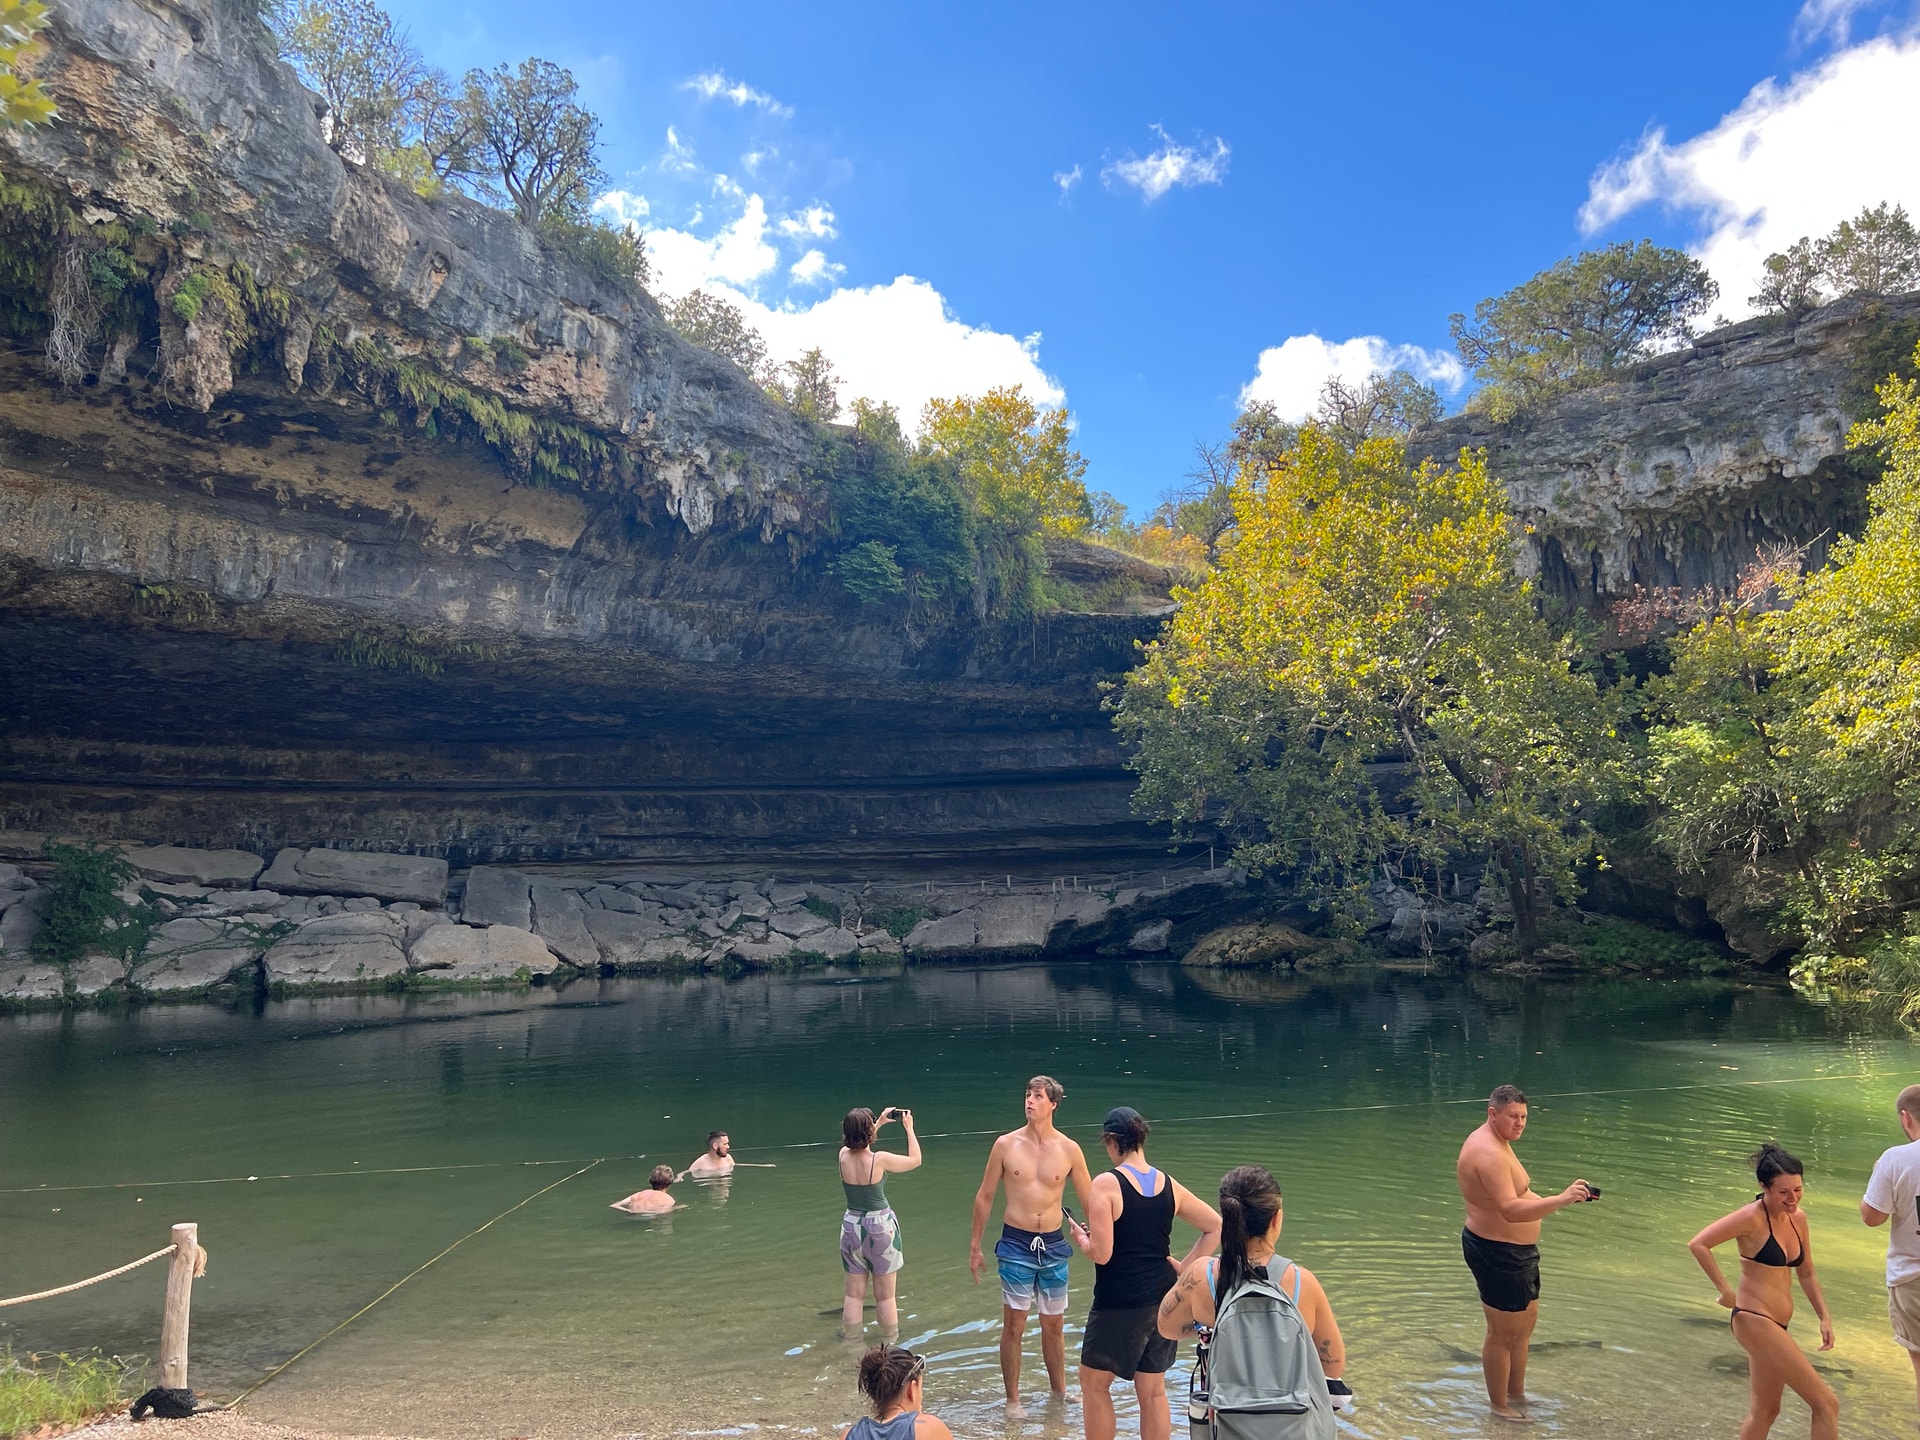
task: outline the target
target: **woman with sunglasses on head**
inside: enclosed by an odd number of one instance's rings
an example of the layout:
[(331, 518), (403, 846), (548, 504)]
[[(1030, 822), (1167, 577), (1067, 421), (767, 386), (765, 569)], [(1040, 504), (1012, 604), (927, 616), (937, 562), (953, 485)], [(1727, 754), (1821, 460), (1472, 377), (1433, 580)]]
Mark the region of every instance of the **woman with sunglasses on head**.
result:
[(866, 1351), (859, 1364), (859, 1386), (871, 1403), (872, 1415), (859, 1419), (845, 1433), (841, 1440), (953, 1440), (949, 1427), (937, 1418), (922, 1412), (925, 1358), (898, 1346), (883, 1344)]
[[(1730, 1310), (1731, 1333), (1749, 1356), (1750, 1404), (1739, 1440), (1764, 1440), (1779, 1412), (1784, 1389), (1790, 1385), (1810, 1406), (1812, 1440), (1836, 1440), (1839, 1401), (1787, 1330), (1793, 1311), (1792, 1278), (1795, 1274), (1820, 1323), (1822, 1352), (1834, 1348), (1832, 1322), (1811, 1261), (1809, 1220), (1802, 1207), (1803, 1163), (1770, 1141), (1751, 1157), (1761, 1191), (1754, 1200), (1709, 1225), (1689, 1241), (1689, 1249), (1719, 1292), (1719, 1303)], [(1732, 1238), (1742, 1263), (1738, 1292), (1728, 1285), (1712, 1250)]]

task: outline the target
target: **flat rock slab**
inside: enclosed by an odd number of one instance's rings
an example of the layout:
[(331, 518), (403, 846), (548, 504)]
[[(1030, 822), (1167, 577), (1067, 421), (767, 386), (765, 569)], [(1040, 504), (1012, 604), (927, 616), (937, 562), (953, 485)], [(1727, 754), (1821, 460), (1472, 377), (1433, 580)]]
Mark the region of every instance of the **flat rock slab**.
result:
[(807, 910), (790, 910), (774, 913), (767, 921), (771, 929), (796, 940), (810, 936), (833, 927), (833, 922)]
[(75, 995), (89, 999), (115, 986), (123, 985), (126, 979), (126, 970), (121, 961), (111, 956), (95, 953), (90, 953), (83, 956), (70, 967)]
[(250, 852), (234, 849), (200, 849), (172, 846), (151, 846), (125, 851), (125, 859), (138, 875), (154, 881), (195, 884), (212, 888), (245, 889), (250, 887), (267, 864), (263, 858)]
[(290, 848), (281, 850), (259, 882), (262, 887), (286, 894), (364, 896), (413, 902), (438, 907), (445, 903), (448, 869), (446, 861), (440, 858), (318, 848), (304, 851)]
[(977, 947), (978, 931), (974, 913), (969, 909), (951, 915), (924, 920), (914, 927), (905, 941), (905, 948), (913, 953), (931, 956), (956, 955), (973, 951)]
[(402, 918), (380, 910), (327, 916), (304, 922), (295, 933), (273, 944), (262, 959), (270, 983), (303, 984), (351, 984), (383, 979), (404, 973), (408, 969), (404, 943), (405, 925)]
[(10, 1000), (41, 1000), (62, 998), (65, 990), (65, 973), (57, 967), (28, 963), (23, 958), (0, 957), (0, 996)]
[(617, 966), (629, 966), (644, 963), (646, 947), (667, 935), (667, 929), (657, 914), (634, 914), (621, 911), (589, 909), (583, 914), (583, 923), (596, 943), (603, 962)]
[(861, 939), (850, 931), (840, 927), (831, 927), (825, 930), (810, 934), (797, 946), (835, 959), (859, 952)]
[[(600, 951), (584, 920), (589, 910), (578, 891), (536, 882), (531, 888), (534, 923), (532, 929), (552, 951), (570, 964), (582, 968), (596, 967), (600, 962)], [(472, 917), (463, 911), (463, 916), (471, 925)]]
[(469, 924), (481, 926), (499, 924), (531, 930), (530, 876), (516, 870), (495, 866), (476, 866), (469, 872), (461, 905), (462, 920)]
[(495, 925), (482, 929), (462, 924), (447, 924), (430, 927), (414, 942), (409, 959), (414, 970), (431, 971), (437, 979), (464, 980), (504, 980), (550, 974), (561, 963), (538, 936), (517, 926)]
[(251, 970), (265, 943), (257, 930), (243, 923), (228, 924), (218, 919), (185, 917), (162, 924), (149, 940), (146, 953), (132, 980), (137, 989), (157, 993), (173, 993), (203, 989), (226, 983), (241, 969)]

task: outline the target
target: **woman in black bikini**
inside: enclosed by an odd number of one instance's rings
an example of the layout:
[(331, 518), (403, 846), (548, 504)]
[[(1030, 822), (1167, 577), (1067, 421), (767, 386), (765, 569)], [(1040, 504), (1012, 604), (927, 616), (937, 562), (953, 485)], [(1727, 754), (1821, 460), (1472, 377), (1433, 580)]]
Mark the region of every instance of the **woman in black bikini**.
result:
[[(1769, 1141), (1751, 1158), (1762, 1190), (1755, 1200), (1707, 1226), (1689, 1242), (1689, 1249), (1719, 1291), (1719, 1303), (1730, 1310), (1732, 1333), (1750, 1358), (1750, 1406), (1739, 1440), (1764, 1440), (1778, 1415), (1784, 1388), (1790, 1385), (1811, 1407), (1811, 1440), (1838, 1440), (1838, 1400), (1787, 1332), (1793, 1309), (1791, 1278), (1796, 1271), (1803, 1291), (1820, 1320), (1821, 1351), (1833, 1349), (1835, 1332), (1812, 1263), (1807, 1215), (1801, 1208), (1803, 1167), (1799, 1160)], [(1712, 1250), (1732, 1238), (1741, 1256), (1741, 1277), (1737, 1295), (1728, 1285)]]

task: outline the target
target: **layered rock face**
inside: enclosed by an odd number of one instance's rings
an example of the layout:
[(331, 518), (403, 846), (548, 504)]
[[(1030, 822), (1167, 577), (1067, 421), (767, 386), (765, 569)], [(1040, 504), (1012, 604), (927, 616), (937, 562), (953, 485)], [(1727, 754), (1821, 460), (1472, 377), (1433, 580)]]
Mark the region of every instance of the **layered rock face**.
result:
[(1878, 299), (1846, 299), (1796, 317), (1765, 317), (1710, 333), (1692, 347), (1646, 362), (1618, 381), (1566, 394), (1507, 424), (1464, 413), (1414, 437), (1416, 453), (1447, 463), (1463, 448), (1486, 449), (1491, 470), (1504, 481), (1527, 530), (1522, 563), (1549, 592), (1588, 606), (1627, 596), (1635, 587), (1729, 586), (1762, 547), (1811, 542), (1810, 563), (1819, 564), (1832, 537), (1858, 527), (1872, 468), (1845, 451), (1851, 424), (1877, 411), (1871, 389), (1920, 339), (1920, 294)]

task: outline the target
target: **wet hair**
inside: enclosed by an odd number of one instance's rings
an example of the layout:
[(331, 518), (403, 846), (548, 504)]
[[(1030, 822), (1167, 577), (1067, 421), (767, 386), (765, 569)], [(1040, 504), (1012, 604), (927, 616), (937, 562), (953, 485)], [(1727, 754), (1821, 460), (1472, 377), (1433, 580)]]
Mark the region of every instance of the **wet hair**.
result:
[(659, 1190), (666, 1190), (674, 1181), (676, 1173), (671, 1165), (664, 1164), (655, 1167), (649, 1174), (649, 1184), (652, 1189)]
[(1282, 1204), (1282, 1192), (1270, 1170), (1258, 1165), (1243, 1165), (1228, 1172), (1221, 1181), (1219, 1195), (1222, 1223), (1220, 1260), (1215, 1287), (1215, 1306), (1222, 1305), (1227, 1294), (1250, 1272), (1251, 1265), (1246, 1254), (1251, 1238), (1265, 1236)]
[(1061, 1083), (1048, 1075), (1036, 1075), (1026, 1085), (1026, 1093), (1040, 1092), (1052, 1103), (1057, 1106), (1063, 1101), (1065, 1092)]
[(924, 1360), (904, 1347), (882, 1343), (866, 1351), (860, 1359), (858, 1370), (858, 1387), (869, 1398), (876, 1418), (902, 1399), (913, 1378), (924, 1369)]
[(1131, 1107), (1121, 1106), (1113, 1109), (1106, 1116), (1102, 1126), (1102, 1135), (1114, 1142), (1119, 1154), (1123, 1155), (1141, 1150), (1151, 1129), (1148, 1121)]
[(1514, 1104), (1527, 1104), (1527, 1098), (1524, 1092), (1517, 1086), (1510, 1084), (1502, 1084), (1495, 1087), (1489, 1096), (1488, 1105), (1489, 1109), (1501, 1109)]
[(857, 1151), (867, 1149), (871, 1144), (877, 1129), (876, 1119), (871, 1109), (863, 1107), (850, 1110), (843, 1120), (843, 1137), (846, 1148)]
[(1749, 1158), (1754, 1167), (1757, 1181), (1765, 1188), (1769, 1187), (1775, 1179), (1782, 1175), (1804, 1176), (1804, 1167), (1802, 1162), (1772, 1141), (1767, 1141)]
[(729, 1138), (729, 1132), (722, 1130), (712, 1130), (707, 1137), (707, 1146), (710, 1151), (717, 1140)]
[(1903, 1089), (1897, 1098), (1896, 1110), (1920, 1120), (1920, 1085), (1912, 1085)]

